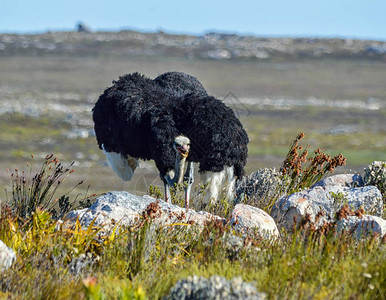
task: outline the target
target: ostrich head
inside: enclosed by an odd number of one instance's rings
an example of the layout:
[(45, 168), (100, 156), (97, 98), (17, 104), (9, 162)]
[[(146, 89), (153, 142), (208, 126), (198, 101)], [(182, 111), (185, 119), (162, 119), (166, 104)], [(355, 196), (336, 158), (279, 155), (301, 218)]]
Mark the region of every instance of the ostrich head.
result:
[(173, 147), (176, 151), (177, 152), (177, 156), (179, 159), (183, 159), (187, 157), (189, 153), (190, 147), (190, 141), (187, 137), (180, 135), (181, 136), (177, 136), (174, 140)]
[(186, 160), (188, 156), (190, 148), (190, 141), (187, 137), (180, 135), (181, 136), (177, 136), (174, 140), (173, 147), (175, 149), (176, 153), (176, 159), (174, 173), (175, 171), (174, 179), (175, 183), (182, 183), (185, 169), (185, 166)]

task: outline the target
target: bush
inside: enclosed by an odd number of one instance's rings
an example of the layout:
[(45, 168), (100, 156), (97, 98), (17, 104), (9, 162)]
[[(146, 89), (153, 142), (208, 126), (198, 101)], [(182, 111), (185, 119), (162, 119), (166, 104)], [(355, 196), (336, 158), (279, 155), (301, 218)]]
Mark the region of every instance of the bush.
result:
[(299, 142), (306, 136), (301, 132), (293, 142), (285, 159), (279, 171), (272, 169), (260, 169), (239, 181), (236, 188), (236, 203), (240, 202), (261, 208), (265, 210), (269, 213), (272, 207), (279, 197), (285, 194), (291, 194), (303, 189), (308, 188), (330, 174), (338, 167), (346, 164), (346, 158), (341, 154), (334, 157), (324, 153), (320, 148), (316, 149), (313, 157), (308, 157), (308, 150), (299, 145)]
[[(25, 221), (30, 219), (37, 209), (49, 211), (54, 218), (61, 218), (67, 213), (74, 208), (75, 200), (71, 202), (68, 195), (76, 188), (84, 182), (80, 182), (66, 193), (55, 199), (58, 189), (71, 173), (75, 171), (72, 167), (74, 162), (65, 167), (60, 163), (59, 159), (52, 154), (46, 156), (39, 172), (32, 176), (32, 168), (28, 174), (24, 171), (15, 170), (11, 175), (11, 181), (12, 191), (9, 193), (11, 197), (7, 199), (7, 203), (10, 207), (13, 213), (21, 221)], [(92, 195), (81, 200), (81, 205), (88, 203)]]

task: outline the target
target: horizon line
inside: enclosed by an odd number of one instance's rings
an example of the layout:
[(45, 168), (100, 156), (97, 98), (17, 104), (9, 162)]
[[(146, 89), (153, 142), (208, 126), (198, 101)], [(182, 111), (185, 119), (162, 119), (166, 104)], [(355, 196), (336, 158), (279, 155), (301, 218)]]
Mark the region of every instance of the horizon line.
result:
[[(173, 35), (180, 35), (203, 36), (210, 34), (218, 34), (256, 37), (257, 38), (291, 38), (289, 39), (299, 38), (334, 39), (347, 39), (386, 42), (386, 37), (363, 36), (359, 36), (336, 34), (332, 35), (328, 34), (300, 34), (296, 33), (292, 34), (261, 34), (249, 32), (244, 32), (228, 30), (210, 29), (200, 32), (187, 31), (169, 30), (163, 28), (151, 29), (143, 29), (131, 26), (126, 26), (118, 28), (101, 28), (93, 29), (86, 25), (90, 29), (90, 33), (115, 33), (123, 31), (132, 31), (146, 34), (163, 33)], [(76, 25), (85, 23), (79, 22), (72, 28), (51, 28), (32, 30), (0, 30), (0, 34), (30, 35), (60, 32), (77, 32)]]

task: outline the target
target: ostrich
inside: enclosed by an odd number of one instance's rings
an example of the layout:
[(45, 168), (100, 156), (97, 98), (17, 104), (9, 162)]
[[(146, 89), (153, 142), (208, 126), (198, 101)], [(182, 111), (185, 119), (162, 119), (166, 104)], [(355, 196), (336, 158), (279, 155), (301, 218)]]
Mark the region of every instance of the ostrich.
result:
[(244, 173), (244, 167), (246, 163), (248, 138), (240, 122), (231, 109), (215, 98), (208, 95), (199, 81), (186, 73), (170, 72), (161, 75), (153, 80), (137, 73), (122, 76), (103, 92), (93, 108), (93, 117), (98, 145), (104, 152), (114, 172), (123, 180), (132, 180), (139, 159), (148, 160), (153, 159), (164, 183), (166, 201), (170, 202), (170, 187), (177, 183), (186, 182), (185, 193), (185, 206), (189, 208), (189, 197), (191, 186), (193, 182), (193, 162), (199, 163), (199, 171), (208, 185), (208, 192), (206, 198), (206, 203), (217, 200), (222, 185), (225, 183), (227, 198), (232, 197), (236, 178), (240, 178)]
[(173, 93), (177, 93), (179, 95), (186, 95), (190, 93), (195, 93), (204, 95), (208, 96), (207, 92), (200, 82), (194, 77), (185, 73), (179, 72), (167, 72), (163, 74), (154, 79), (157, 84)]

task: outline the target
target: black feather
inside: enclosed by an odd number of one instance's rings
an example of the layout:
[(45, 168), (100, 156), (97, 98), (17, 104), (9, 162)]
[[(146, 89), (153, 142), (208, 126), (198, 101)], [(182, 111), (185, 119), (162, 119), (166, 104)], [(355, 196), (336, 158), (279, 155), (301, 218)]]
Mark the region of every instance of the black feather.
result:
[(116, 152), (145, 160), (154, 159), (162, 180), (168, 171), (174, 168), (176, 154), (172, 146), (175, 137), (182, 134), (191, 139), (191, 148), (187, 159), (200, 164), (200, 171), (210, 171), (215, 172), (222, 171), (225, 165), (235, 167), (235, 174), (238, 178), (243, 175), (247, 157), (248, 136), (233, 111), (222, 102), (208, 95), (201, 83), (195, 77), (179, 72), (168, 72), (152, 80), (138, 73), (129, 74), (121, 77), (100, 96), (93, 109), (93, 118), (95, 125), (95, 131), (99, 147), (103, 144), (107, 152)]

